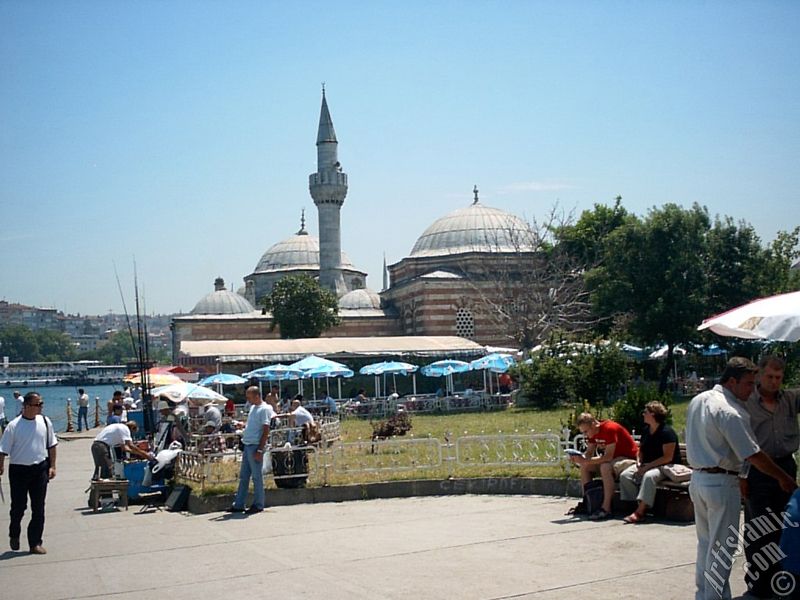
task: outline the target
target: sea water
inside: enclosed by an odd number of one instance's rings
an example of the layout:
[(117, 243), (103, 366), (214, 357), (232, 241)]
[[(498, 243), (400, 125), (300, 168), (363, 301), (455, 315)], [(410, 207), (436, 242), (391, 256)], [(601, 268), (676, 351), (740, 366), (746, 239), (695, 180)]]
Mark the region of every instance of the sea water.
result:
[[(5, 397), (5, 409), (6, 417), (9, 421), (16, 416), (16, 402), (13, 395), (13, 391), (18, 391), (23, 395), (31, 391), (39, 392), (44, 402), (42, 413), (49, 417), (56, 432), (66, 432), (67, 414), (67, 401), (71, 399), (73, 427), (77, 430), (77, 422), (78, 408), (77, 404), (78, 392), (78, 387), (67, 386), (42, 385), (35, 387), (0, 387), (0, 396)], [(101, 423), (105, 424), (107, 402), (111, 399), (114, 391), (123, 389), (122, 385), (107, 385), (81, 386), (90, 398), (88, 421), (90, 427), (94, 426), (95, 404), (95, 398), (100, 397), (100, 413)]]

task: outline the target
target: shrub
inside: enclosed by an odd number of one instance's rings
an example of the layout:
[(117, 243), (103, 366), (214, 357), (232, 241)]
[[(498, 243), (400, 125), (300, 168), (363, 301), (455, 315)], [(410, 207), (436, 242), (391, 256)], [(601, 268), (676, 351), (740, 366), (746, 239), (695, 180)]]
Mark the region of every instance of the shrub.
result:
[[(659, 393), (656, 385), (643, 385), (630, 388), (627, 393), (612, 406), (610, 418), (626, 427), (630, 432), (641, 431), (644, 426), (642, 413), (648, 402), (659, 401), (668, 408), (672, 399), (668, 393)], [(668, 411), (667, 422), (672, 423), (672, 413)]]
[(373, 430), (372, 439), (386, 439), (395, 436), (404, 436), (412, 427), (411, 418), (407, 412), (402, 411), (393, 415), (385, 421), (379, 421), (373, 425)]
[(534, 358), (533, 363), (520, 365), (517, 369), (515, 374), (519, 378), (522, 400), (518, 403), (522, 406), (530, 406), (542, 409), (551, 408), (563, 402), (567, 402), (573, 397), (572, 378), (569, 367), (560, 357), (542, 355)]

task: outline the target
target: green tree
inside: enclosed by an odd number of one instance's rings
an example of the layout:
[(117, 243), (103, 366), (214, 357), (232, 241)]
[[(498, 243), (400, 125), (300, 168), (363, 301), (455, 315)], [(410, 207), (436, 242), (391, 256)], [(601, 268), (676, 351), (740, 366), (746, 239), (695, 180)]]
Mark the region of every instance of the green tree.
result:
[(574, 224), (559, 228), (556, 232), (557, 241), (562, 248), (588, 269), (602, 264), (606, 249), (606, 240), (612, 232), (629, 222), (636, 219), (635, 215), (630, 215), (622, 205), (622, 196), (617, 196), (613, 207), (599, 204), (595, 204), (592, 210), (585, 210)]
[(664, 343), (668, 345), (667, 359), (661, 377), (661, 389), (666, 389), (667, 377), (672, 364), (674, 347), (677, 343), (695, 338), (697, 325), (708, 315), (706, 269), (707, 250), (706, 235), (710, 227), (710, 220), (706, 209), (696, 204), (690, 209), (684, 209), (674, 204), (669, 204), (652, 209), (644, 221), (630, 221), (608, 235), (604, 263), (587, 274), (587, 279), (598, 314), (628, 313), (630, 331), (639, 339), (649, 344)]
[(130, 361), (136, 360), (136, 353), (129, 332), (120, 330), (112, 334), (107, 343), (102, 346), (92, 353), (92, 358), (100, 360), (105, 364), (121, 364)]
[(275, 284), (270, 295), (264, 299), (264, 306), (273, 314), (272, 328), (279, 327), (282, 338), (289, 339), (318, 337), (326, 330), (339, 324), (337, 299), (335, 294), (321, 287), (317, 281), (306, 275), (285, 277)]
[(39, 360), (44, 361), (67, 361), (74, 360), (76, 353), (75, 345), (67, 335), (58, 331), (45, 329), (35, 331), (35, 337), (39, 351)]
[(8, 356), (11, 362), (33, 362), (39, 360), (39, 348), (37, 339), (33, 332), (27, 327), (23, 325), (11, 325), (4, 328), (0, 329), (0, 356)]

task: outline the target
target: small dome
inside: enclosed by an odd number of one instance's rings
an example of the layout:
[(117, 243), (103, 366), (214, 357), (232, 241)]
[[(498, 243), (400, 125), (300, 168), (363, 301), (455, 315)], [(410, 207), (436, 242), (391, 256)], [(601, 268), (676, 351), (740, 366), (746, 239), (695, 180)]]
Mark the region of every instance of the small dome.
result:
[(243, 296), (225, 289), (224, 280), (218, 277), (215, 281), (215, 291), (208, 294), (199, 301), (192, 310), (190, 314), (238, 314), (254, 312), (254, 308)]
[(476, 252), (506, 252), (533, 251), (535, 247), (535, 235), (529, 226), (523, 219), (499, 209), (489, 207), (479, 204), (476, 191), (475, 201), (468, 207), (458, 209), (438, 219), (423, 232), (414, 245), (410, 257), (435, 256)]
[(362, 288), (354, 290), (343, 295), (339, 300), (338, 304), (340, 309), (380, 309), (381, 305), (380, 297), (372, 290)]
[[(298, 233), (272, 246), (263, 254), (255, 268), (253, 273), (266, 273), (278, 271), (307, 269), (306, 270), (320, 269), (319, 255), (319, 240), (309, 234), (302, 228)], [(348, 270), (356, 270), (350, 260), (344, 252), (342, 252), (341, 259), (342, 268)]]

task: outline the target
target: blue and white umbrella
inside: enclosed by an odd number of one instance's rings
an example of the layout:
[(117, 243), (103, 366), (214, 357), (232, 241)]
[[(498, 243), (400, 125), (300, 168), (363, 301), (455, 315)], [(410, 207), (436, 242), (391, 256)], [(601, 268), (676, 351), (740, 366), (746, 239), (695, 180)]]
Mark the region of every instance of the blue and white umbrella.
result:
[(413, 379), (413, 394), (416, 395), (416, 383), (415, 372), (420, 368), (416, 365), (399, 361), (382, 361), (384, 362), (370, 364), (363, 367), (358, 372), (363, 375), (374, 375), (376, 378), (376, 397), (378, 394), (378, 377), (382, 375), (391, 374), (393, 378), (393, 383), (396, 391), (396, 386), (395, 375), (401, 375), (406, 376), (412, 373)]
[(199, 381), (198, 384), (207, 387), (214, 385), (240, 385), (246, 383), (247, 379), (234, 374), (218, 373), (207, 377)]
[(293, 367), (281, 364), (275, 364), (259, 368), (249, 372), (243, 373), (243, 377), (257, 379), (261, 381), (270, 381), (297, 380), (302, 378), (303, 374), (302, 370), (293, 368)]
[[(486, 387), (487, 379), (486, 372), (499, 374), (504, 373), (517, 362), (511, 354), (492, 353), (481, 358), (471, 361), (470, 366), (471, 370), (483, 370), (484, 390)], [(493, 393), (491, 375), (488, 379), (490, 393)]]
[(497, 373), (504, 373), (516, 362), (513, 356), (509, 354), (505, 354), (493, 353), (472, 361), (469, 366), (473, 370), (488, 370)]
[(463, 361), (451, 359), (444, 359), (422, 367), (421, 371), (423, 375), (434, 377), (448, 376), (454, 373), (459, 373), (469, 371), (470, 367), (469, 363)]
[[(316, 398), (316, 387), (313, 379), (325, 377), (348, 377), (353, 376), (353, 372), (346, 365), (313, 355), (310, 355), (301, 360), (291, 364), (289, 367), (303, 372), (303, 379), (308, 378), (312, 379), (312, 386), (314, 398)], [(341, 383), (339, 379), (339, 396), (341, 399)], [(344, 374), (349, 372), (349, 375)]]
[(452, 378), (452, 374), (465, 372), (470, 370), (469, 363), (463, 361), (452, 359), (444, 359), (422, 367), (421, 371), (423, 375), (433, 377), (446, 377), (446, 386), (452, 394), (454, 388)]

